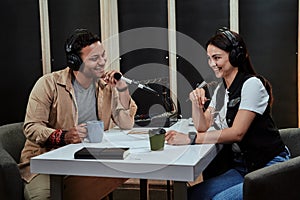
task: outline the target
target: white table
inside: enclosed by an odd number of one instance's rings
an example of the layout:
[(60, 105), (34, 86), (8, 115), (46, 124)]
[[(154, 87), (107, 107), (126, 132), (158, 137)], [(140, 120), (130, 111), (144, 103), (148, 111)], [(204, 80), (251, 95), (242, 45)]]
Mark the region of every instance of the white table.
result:
[[(35, 157), (31, 159), (31, 171), (35, 173), (50, 174), (51, 180), (51, 195), (53, 199), (62, 199), (63, 185), (63, 177), (67, 175), (92, 176), (107, 177), (148, 179), (167, 180), (173, 180), (174, 199), (187, 200), (186, 181), (194, 181), (207, 166), (216, 155), (219, 149), (217, 145), (208, 144), (202, 145), (192, 145), (174, 146), (166, 144), (163, 151), (150, 151), (149, 139), (147, 134), (128, 134), (128, 131), (115, 129), (105, 132), (104, 138), (101, 143), (89, 143), (71, 144)], [(130, 154), (123, 160), (110, 160), (74, 159), (74, 152), (85, 146), (98, 147), (130, 147)], [(167, 129), (173, 129), (184, 132), (187, 132), (195, 128), (189, 125), (188, 120), (184, 119)]]

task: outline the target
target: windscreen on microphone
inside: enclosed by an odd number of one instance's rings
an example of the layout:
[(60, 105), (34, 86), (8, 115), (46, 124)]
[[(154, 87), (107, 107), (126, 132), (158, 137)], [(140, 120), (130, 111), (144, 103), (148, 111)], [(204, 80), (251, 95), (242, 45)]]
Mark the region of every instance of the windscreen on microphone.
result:
[(115, 74), (114, 72), (114, 77), (117, 81), (121, 79), (122, 76), (121, 73), (116, 72)]

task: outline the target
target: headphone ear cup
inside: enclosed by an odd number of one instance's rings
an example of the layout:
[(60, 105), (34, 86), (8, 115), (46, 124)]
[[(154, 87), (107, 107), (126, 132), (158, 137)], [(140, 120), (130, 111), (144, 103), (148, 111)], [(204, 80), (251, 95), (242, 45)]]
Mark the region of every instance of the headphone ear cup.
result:
[(72, 69), (75, 71), (78, 71), (82, 63), (82, 59), (77, 55), (73, 53), (69, 53), (71, 54), (67, 54), (67, 65)]
[(243, 50), (243, 47), (239, 46), (235, 46), (237, 47), (234, 47), (231, 51), (229, 55), (229, 60), (232, 66), (237, 67), (244, 62), (245, 58), (246, 58), (245, 54)]
[(229, 54), (229, 60), (232, 66), (237, 67), (238, 67), (237, 56), (236, 49), (235, 48), (231, 50)]

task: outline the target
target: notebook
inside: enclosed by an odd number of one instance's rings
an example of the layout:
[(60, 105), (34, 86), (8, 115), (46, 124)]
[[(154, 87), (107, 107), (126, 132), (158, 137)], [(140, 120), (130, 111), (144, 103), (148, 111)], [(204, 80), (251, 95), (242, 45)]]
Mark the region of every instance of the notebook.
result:
[(129, 148), (121, 148), (117, 147), (107, 148), (86, 147), (83, 147), (83, 148), (79, 150), (74, 153), (74, 158), (77, 159), (125, 159), (129, 154)]

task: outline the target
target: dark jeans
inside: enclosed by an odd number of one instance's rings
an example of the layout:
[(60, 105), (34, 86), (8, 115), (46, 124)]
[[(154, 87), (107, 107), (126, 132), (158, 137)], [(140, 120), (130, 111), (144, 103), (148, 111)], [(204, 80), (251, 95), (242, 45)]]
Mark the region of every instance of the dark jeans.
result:
[[(243, 184), (244, 176), (247, 172), (246, 168), (244, 168), (237, 162), (237, 167), (229, 170), (223, 174), (219, 176), (214, 177), (196, 185), (189, 188), (188, 191), (188, 199), (193, 200), (212, 200), (210, 199), (217, 200), (243, 200)], [(289, 151), (286, 147), (286, 150), (281, 153), (277, 156), (273, 158), (270, 162), (265, 165), (269, 166), (279, 162), (283, 162), (289, 159), (290, 155)]]

